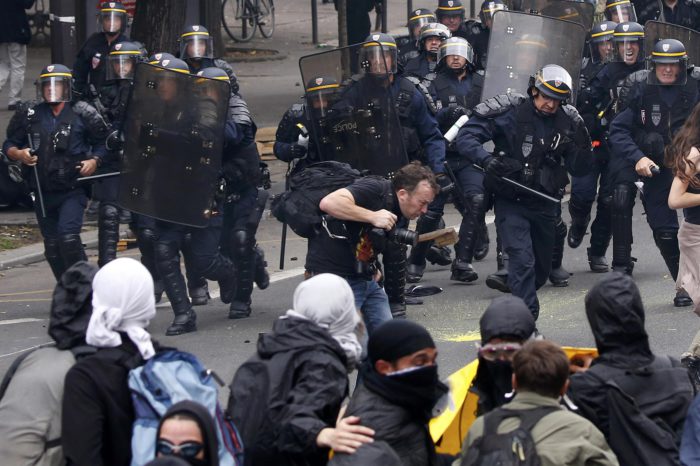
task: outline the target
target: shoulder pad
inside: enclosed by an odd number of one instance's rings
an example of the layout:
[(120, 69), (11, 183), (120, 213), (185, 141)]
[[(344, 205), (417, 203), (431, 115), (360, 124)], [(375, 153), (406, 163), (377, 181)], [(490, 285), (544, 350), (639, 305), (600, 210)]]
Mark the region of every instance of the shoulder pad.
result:
[(302, 118), (305, 114), (305, 104), (301, 103), (295, 103), (290, 107), (288, 111), (293, 118)]
[(477, 105), (474, 109), (474, 113), (479, 116), (486, 118), (491, 118), (504, 113), (511, 108), (520, 104), (526, 100), (526, 97), (521, 94), (513, 93), (502, 94), (489, 99)]
[(693, 67), (690, 72), (689, 75), (692, 79), (699, 80), (700, 80), (700, 67)]
[(109, 130), (109, 126), (103, 117), (95, 107), (86, 101), (81, 100), (74, 103), (72, 106), (73, 111), (81, 118), (91, 132), (98, 134), (106, 130)]
[(247, 104), (239, 94), (232, 94), (229, 100), (228, 118), (238, 124), (251, 125), (253, 121)]
[(632, 94), (633, 89), (646, 83), (648, 72), (648, 70), (639, 70), (632, 73), (626, 77), (624, 82), (622, 86), (619, 91), (619, 98), (622, 104), (622, 108), (626, 108), (630, 104), (629, 100), (633, 93)]
[[(405, 79), (407, 81), (412, 85), (413, 90), (417, 89), (425, 101), (429, 111), (434, 115), (435, 115), (437, 111), (437, 107), (428, 89), (430, 81), (421, 80), (421, 79), (414, 76), (406, 76)], [(408, 85), (402, 83), (402, 90), (405, 85), (405, 89), (408, 93)]]
[(578, 111), (573, 105), (567, 104), (562, 106), (562, 108), (564, 112), (574, 123), (579, 124), (583, 124), (583, 120)]
[(485, 29), (484, 25), (480, 22), (472, 19), (465, 22), (465, 28), (468, 33), (473, 34), (479, 34)]
[(231, 65), (226, 61), (222, 59), (214, 59), (214, 66), (222, 69), (226, 72), (229, 77), (232, 93), (239, 93), (239, 87), (236, 75)]
[(639, 70), (632, 73), (625, 79), (625, 84), (633, 85), (635, 83), (642, 82), (646, 82), (649, 71), (645, 69), (646, 70)]

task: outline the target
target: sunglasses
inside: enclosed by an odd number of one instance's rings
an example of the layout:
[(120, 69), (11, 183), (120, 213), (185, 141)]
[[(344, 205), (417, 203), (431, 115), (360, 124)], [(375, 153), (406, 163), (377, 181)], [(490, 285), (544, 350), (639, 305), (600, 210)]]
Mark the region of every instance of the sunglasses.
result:
[(200, 443), (191, 441), (176, 445), (164, 439), (160, 439), (157, 441), (156, 450), (157, 454), (168, 456), (171, 455), (187, 458), (194, 458), (204, 449), (204, 445)]
[(515, 343), (510, 343), (488, 344), (482, 346), (477, 343), (478, 355), (488, 361), (505, 360), (511, 361), (516, 353), (521, 349), (522, 345)]

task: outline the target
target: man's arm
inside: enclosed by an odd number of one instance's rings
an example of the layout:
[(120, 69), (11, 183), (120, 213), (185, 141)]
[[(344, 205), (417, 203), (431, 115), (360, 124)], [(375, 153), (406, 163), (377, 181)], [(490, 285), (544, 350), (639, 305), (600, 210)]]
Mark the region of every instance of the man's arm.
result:
[(459, 131), (456, 140), (458, 151), (461, 156), (467, 158), (470, 162), (482, 165), (492, 155), (484, 149), (483, 144), (492, 139), (492, 124), (490, 120), (476, 115), (473, 115), (470, 119)]
[(637, 145), (633, 137), (634, 123), (634, 116), (632, 108), (627, 108), (616, 116), (611, 123), (610, 130), (609, 140), (612, 150), (614, 156), (618, 157), (622, 157), (626, 159), (632, 164), (637, 164), (645, 155)]
[(412, 104), (411, 106), (413, 123), (420, 141), (425, 151), (431, 169), (436, 174), (444, 172), (445, 150), (446, 150), (444, 138), (440, 132), (437, 121), (428, 110), (425, 100), (418, 90), (415, 90), (412, 99)]
[(319, 206), (322, 211), (340, 220), (352, 221), (372, 224), (374, 227), (389, 230), (394, 227), (397, 221), (397, 216), (391, 212), (384, 209), (377, 211), (372, 211), (357, 205), (351, 192), (347, 188), (342, 188), (329, 194), (322, 199)]

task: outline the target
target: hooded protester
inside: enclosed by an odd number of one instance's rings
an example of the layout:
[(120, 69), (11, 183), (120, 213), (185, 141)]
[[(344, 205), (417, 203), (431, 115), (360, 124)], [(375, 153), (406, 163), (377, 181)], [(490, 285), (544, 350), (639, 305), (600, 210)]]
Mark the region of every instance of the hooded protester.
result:
[[(622, 464), (676, 464), (682, 429), (688, 408), (692, 400), (692, 386), (686, 370), (680, 367), (679, 361), (665, 356), (655, 356), (650, 349), (648, 336), (644, 326), (645, 318), (644, 309), (640, 293), (632, 278), (622, 273), (614, 272), (607, 275), (588, 292), (585, 299), (586, 314), (594, 337), (599, 355), (591, 364), (588, 370), (578, 372), (570, 377), (569, 396), (578, 407), (580, 413), (599, 428)], [(665, 450), (660, 461), (652, 457), (659, 450)], [(644, 442), (635, 437), (637, 430), (645, 433)], [(662, 427), (659, 432), (651, 430)], [(658, 446), (656, 440), (664, 445)]]
[(437, 405), (448, 391), (448, 387), (440, 381), (436, 362), (437, 352), (433, 339), (427, 330), (418, 324), (405, 320), (391, 320), (379, 326), (368, 339), (368, 360), (359, 368), (363, 383), (357, 387), (349, 403), (346, 415), (358, 417), (361, 424), (375, 430), (375, 441), (385, 441), (396, 453), (404, 466), (434, 466), (439, 461), (428, 430), (428, 424)]
[(186, 400), (172, 405), (163, 416), (158, 427), (156, 445), (156, 457), (176, 456), (185, 460), (191, 466), (219, 466), (219, 462), (216, 429), (214, 421), (206, 408), (200, 404), (192, 401)]
[(127, 381), (129, 370), (141, 365), (156, 353), (150, 336), (145, 329), (156, 313), (153, 280), (147, 269), (138, 261), (128, 258), (119, 258), (103, 266), (95, 276), (93, 282), (92, 315), (87, 329), (86, 342), (100, 349), (95, 354), (85, 358), (72, 367), (66, 376), (63, 402), (62, 443), (68, 465), (89, 466), (113, 465), (118, 466), (129, 466), (131, 459), (131, 438), (134, 416), (132, 403)]
[(81, 260), (68, 269), (61, 277), (54, 290), (49, 320), (49, 334), (55, 342), (54, 346), (43, 347), (20, 356), (9, 370), (0, 390), (0, 457), (5, 465), (28, 465), (59, 466), (65, 463), (61, 443), (61, 401), (63, 397), (65, 375), (80, 357), (95, 352), (85, 343), (85, 334), (91, 314), (92, 280), (97, 271), (96, 267)]
[(246, 465), (327, 465), (329, 449), (339, 452), (355, 452), (355, 439), (362, 443), (371, 441), (372, 430), (357, 425), (357, 419), (353, 418), (336, 422), (342, 401), (348, 395), (348, 374), (360, 359), (361, 349), (356, 333), (361, 326), (361, 319), (355, 307), (354, 295), (346, 280), (333, 274), (319, 274), (303, 282), (296, 288), (293, 298), (293, 310), (289, 310), (274, 323), (272, 333), (260, 335), (257, 346), (257, 353), (237, 370), (231, 386), (232, 391), (228, 409), (243, 438)]
[(520, 297), (510, 296), (503, 296), (494, 299), (488, 307), (480, 319), (480, 328), (481, 342), (479, 350), (479, 365), (471, 390), (479, 395), (477, 415), (482, 415), (508, 402), (512, 394), (512, 359), (523, 343), (532, 337), (535, 330), (535, 321), (525, 302)]

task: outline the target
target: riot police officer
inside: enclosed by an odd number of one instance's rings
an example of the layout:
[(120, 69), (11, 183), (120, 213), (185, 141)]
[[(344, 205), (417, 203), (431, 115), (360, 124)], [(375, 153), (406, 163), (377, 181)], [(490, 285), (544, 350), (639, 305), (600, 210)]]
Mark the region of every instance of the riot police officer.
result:
[(475, 52), (476, 64), (477, 69), (486, 69), (488, 46), (491, 27), (493, 20), (493, 16), (497, 11), (508, 9), (502, 0), (485, 0), (481, 5), (479, 13), (480, 22), (472, 20), (467, 21), (465, 25), (466, 34), (466, 38), (473, 47)]
[[(247, 318), (251, 312), (252, 294), (254, 281), (261, 290), (267, 288), (269, 281), (262, 249), (257, 246), (255, 236), (267, 199), (267, 193), (257, 191), (260, 180), (260, 158), (255, 141), (255, 133), (257, 129), (244, 100), (236, 93), (231, 92), (229, 99), (227, 130), (231, 135), (227, 139), (224, 148), (222, 173), (224, 181), (223, 229), (221, 236), (221, 251), (234, 262), (236, 270), (236, 289), (232, 296), (229, 312), (229, 319)], [(226, 81), (230, 78), (225, 70), (213, 66), (199, 71), (196, 75), (211, 80)], [(207, 80), (201, 80), (201, 86), (207, 86)]]
[[(616, 25), (613, 31), (613, 51), (612, 60), (603, 66), (599, 72), (581, 92), (579, 100), (579, 108), (594, 142), (594, 163), (592, 172), (584, 178), (573, 177), (571, 199), (569, 206), (572, 222), (568, 238), (568, 245), (573, 248), (578, 247), (583, 240), (590, 217), (590, 211), (597, 192), (597, 208), (596, 217), (591, 227), (590, 247), (587, 252), (590, 269), (594, 272), (602, 273), (608, 271), (609, 267), (605, 257), (612, 235), (613, 227), (612, 222), (618, 215), (622, 215), (626, 208), (616, 204), (612, 189), (614, 174), (620, 169), (618, 161), (610, 160), (610, 151), (608, 139), (609, 124), (621, 110), (623, 105), (620, 93), (623, 88), (624, 80), (631, 74), (643, 68), (643, 55), (644, 29), (640, 24), (627, 22)], [(613, 247), (613, 263), (620, 249)], [(595, 53), (599, 48), (595, 46), (592, 50), (592, 57), (596, 57)], [(607, 45), (602, 51), (607, 54)]]
[[(191, 236), (190, 245), (192, 254), (191, 275), (218, 281), (221, 289), (221, 298), (224, 303), (230, 303), (233, 298), (235, 283), (235, 270), (230, 260), (219, 252), (220, 236), (223, 222), (220, 203), (213, 208), (206, 228), (195, 228), (160, 220), (156, 221), (157, 237), (155, 250), (156, 264), (175, 315), (173, 322), (166, 331), (166, 335), (175, 335), (196, 331), (196, 315), (188, 298), (184, 278), (180, 270), (179, 252), (182, 248), (188, 234)], [(186, 89), (182, 89), (181, 81), (173, 79), (171, 73), (164, 74), (158, 83), (157, 91), (160, 99), (161, 115), (159, 122), (164, 127), (175, 120), (184, 131), (192, 128), (195, 124), (201, 133), (216, 121), (216, 114), (212, 114), (211, 107), (224, 99), (228, 101), (229, 95), (207, 93), (206, 83), (202, 83), (197, 96), (199, 108), (184, 112), (179, 108), (177, 101)], [(159, 64), (164, 68), (177, 73), (188, 74), (187, 64), (179, 59), (165, 59)], [(236, 125), (226, 123), (225, 143), (238, 143), (242, 137)], [(159, 202), (168, 202), (166, 198)], [(187, 121), (194, 118), (198, 120)]]
[(64, 271), (76, 262), (86, 259), (80, 235), (87, 198), (84, 187), (77, 182), (78, 176), (91, 176), (107, 154), (104, 143), (91, 134), (89, 126), (70, 106), (72, 74), (66, 66), (52, 63), (43, 69), (36, 83), (37, 97), (42, 102), (25, 110), (23, 114), (15, 116), (20, 120), (3, 145), (3, 149), (9, 158), (21, 162), (32, 169), (31, 182), (37, 201), (35, 205), (37, 218), (44, 241), (44, 254), (56, 279), (60, 278)]
[(606, 3), (604, 13), (606, 19), (615, 23), (632, 22), (637, 22), (637, 17), (634, 5), (630, 0), (606, 0)]
[(128, 17), (126, 8), (119, 2), (105, 2), (100, 6), (99, 25), (100, 32), (96, 32), (88, 38), (79, 51), (73, 67), (74, 81), (74, 92), (77, 99), (84, 99), (91, 100), (97, 97), (96, 93), (105, 80), (106, 68), (105, 64), (112, 44), (130, 40), (124, 33), (127, 27)]
[[(631, 218), (636, 192), (635, 182), (638, 176), (643, 178), (642, 200), (646, 211), (646, 219), (653, 232), (654, 239), (673, 279), (677, 278), (680, 255), (677, 236), (679, 226), (676, 211), (669, 209), (667, 200), (674, 174), (663, 163), (665, 145), (669, 144), (674, 134), (682, 125), (698, 101), (698, 76), (689, 69), (685, 47), (680, 41), (673, 39), (663, 39), (656, 43), (647, 62), (647, 69), (630, 75), (631, 86), (627, 98), (627, 107), (611, 122), (610, 139), (613, 159), (619, 162), (620, 169), (616, 171), (613, 197), (614, 201), (613, 234), (615, 254), (612, 268), (631, 274), (633, 266), (631, 258), (632, 229)], [(676, 307), (692, 305), (692, 301), (684, 290), (679, 290), (673, 300)]]
[(195, 73), (204, 68), (211, 67), (216, 67), (225, 70), (231, 81), (231, 85), (234, 92), (238, 93), (238, 86), (237, 79), (233, 70), (229, 63), (222, 59), (214, 58), (213, 51), (213, 40), (208, 31), (203, 25), (189, 25), (184, 28), (178, 41), (179, 47), (179, 58), (185, 61), (188, 65), (191, 73)]
[[(475, 54), (469, 42), (459, 36), (446, 40), (440, 48), (438, 55), (439, 72), (429, 88), (438, 108), (436, 117), (443, 135), (464, 115), (471, 115), (473, 109), (480, 101), (484, 75), (475, 73)], [(454, 144), (449, 144), (447, 148), (446, 159), (458, 182), (456, 188), (461, 191), (461, 195), (453, 195), (458, 201), (462, 217), (459, 233), (459, 241), (455, 246), (456, 257), (452, 264), (451, 280), (469, 282), (476, 280), (478, 276), (471, 265), (481, 227), (485, 220), (486, 203), (483, 183), (484, 173), (476, 169), (465, 158), (460, 156)], [(412, 273), (416, 267), (412, 265), (409, 268), (409, 281), (413, 281)]]
[(400, 64), (404, 64), (409, 60), (418, 56), (419, 52), (417, 44), (419, 37), (420, 29), (427, 24), (437, 22), (437, 19), (431, 10), (424, 8), (418, 8), (410, 13), (407, 24), (408, 32), (408, 36), (401, 36), (396, 38), (397, 45)]
[(424, 78), (430, 73), (434, 71), (437, 64), (437, 56), (440, 45), (452, 35), (446, 25), (439, 23), (429, 23), (421, 28), (417, 44), (419, 55), (409, 60), (404, 67), (404, 74)]
[[(523, 299), (535, 317), (539, 315), (539, 303), (536, 292), (546, 281), (550, 273), (555, 235), (555, 222), (560, 213), (560, 206), (533, 193), (504, 183), (500, 177), (507, 176), (536, 191), (560, 199), (568, 182), (567, 172), (580, 177), (588, 171), (591, 160), (590, 137), (575, 107), (566, 104), (573, 86), (571, 76), (559, 65), (546, 65), (531, 76), (528, 88), (529, 98), (516, 94), (497, 96), (477, 106), (471, 119), (461, 129), (456, 140), (460, 155), (485, 168), (487, 187), (492, 186), (495, 197), (496, 225), (505, 250), (509, 257), (508, 270), (508, 285), (513, 294)], [(495, 145), (493, 154), (486, 151), (482, 145), (488, 141), (493, 141)]]
[(437, 8), (435, 12), (438, 21), (448, 27), (452, 35), (465, 38), (466, 40), (465, 17), (465, 10), (461, 0), (439, 0)]

